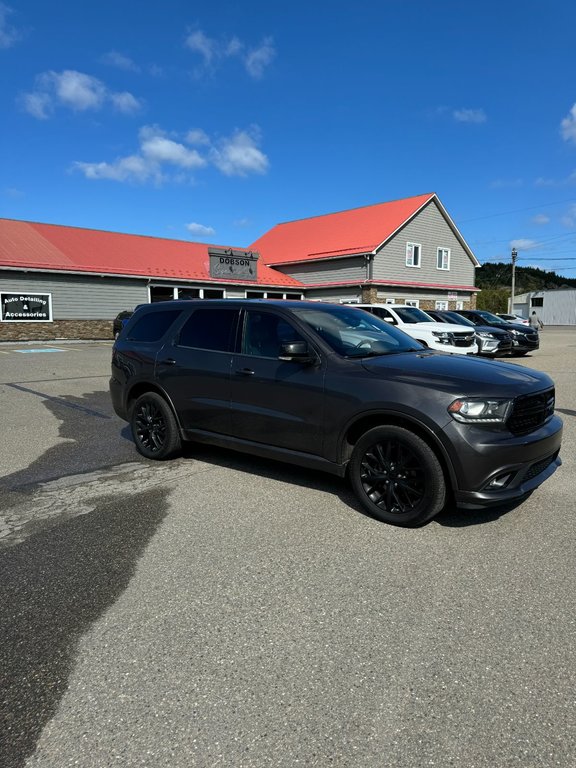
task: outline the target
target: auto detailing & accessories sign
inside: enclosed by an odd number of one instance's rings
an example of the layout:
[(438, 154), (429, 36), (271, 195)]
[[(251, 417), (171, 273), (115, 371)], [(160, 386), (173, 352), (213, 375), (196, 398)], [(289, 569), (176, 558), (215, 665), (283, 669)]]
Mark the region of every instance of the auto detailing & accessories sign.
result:
[(2, 293), (0, 295), (0, 320), (3, 322), (49, 322), (53, 321), (52, 312), (51, 294), (21, 293)]

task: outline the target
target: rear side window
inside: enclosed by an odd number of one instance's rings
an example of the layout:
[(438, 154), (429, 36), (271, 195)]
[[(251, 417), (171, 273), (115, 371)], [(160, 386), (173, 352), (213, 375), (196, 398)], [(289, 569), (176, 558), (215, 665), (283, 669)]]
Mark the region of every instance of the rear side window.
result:
[(178, 342), (180, 346), (216, 351), (232, 351), (239, 314), (239, 310), (220, 308), (197, 309), (185, 323), (180, 332)]
[(179, 315), (181, 314), (181, 310), (169, 310), (165, 311), (158, 311), (146, 313), (143, 317), (138, 320), (130, 330), (127, 336), (128, 340), (143, 342), (154, 342), (160, 340)]

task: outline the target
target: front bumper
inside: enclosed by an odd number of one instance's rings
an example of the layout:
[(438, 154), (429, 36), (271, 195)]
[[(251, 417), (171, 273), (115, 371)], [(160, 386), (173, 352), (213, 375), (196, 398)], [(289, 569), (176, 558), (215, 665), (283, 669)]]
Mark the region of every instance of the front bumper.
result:
[(485, 431), (478, 427), (455, 423), (445, 428), (457, 452), (451, 456), (455, 475), (454, 496), (457, 506), (472, 508), (502, 504), (521, 499), (539, 486), (555, 472), (562, 463), (559, 455), (563, 426), (560, 417), (555, 416), (537, 430), (527, 435), (515, 436), (504, 430), (500, 432)]

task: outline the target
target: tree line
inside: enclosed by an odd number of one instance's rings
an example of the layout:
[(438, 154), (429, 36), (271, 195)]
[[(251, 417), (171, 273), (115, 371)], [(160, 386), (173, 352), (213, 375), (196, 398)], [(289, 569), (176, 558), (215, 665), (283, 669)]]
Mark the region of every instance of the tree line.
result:
[[(477, 297), (477, 305), (479, 309), (483, 309), (493, 312), (507, 312), (509, 299), (511, 294), (512, 272), (512, 263), (485, 263), (476, 270), (475, 279), (476, 286), (482, 290)], [(515, 267), (515, 295), (533, 291), (546, 290), (553, 290), (563, 288), (576, 288), (576, 279), (562, 276), (553, 271), (549, 271), (534, 267)]]

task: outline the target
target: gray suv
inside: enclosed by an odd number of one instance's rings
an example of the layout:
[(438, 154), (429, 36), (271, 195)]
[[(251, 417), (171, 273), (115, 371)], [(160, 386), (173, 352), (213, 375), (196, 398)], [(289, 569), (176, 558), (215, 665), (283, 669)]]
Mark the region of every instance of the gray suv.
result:
[(361, 504), (373, 517), (396, 525), (417, 526), (434, 517), (451, 501), (466, 509), (522, 499), (554, 473), (558, 466), (563, 422), (554, 414), (554, 382), (545, 374), (515, 365), (431, 351), (395, 327), (357, 307), (300, 301), (232, 300), (190, 301), (154, 303), (137, 309), (114, 343), (110, 387), (115, 412), (129, 423), (138, 452), (151, 459), (166, 459), (177, 454), (184, 440), (201, 441), (348, 477)]

